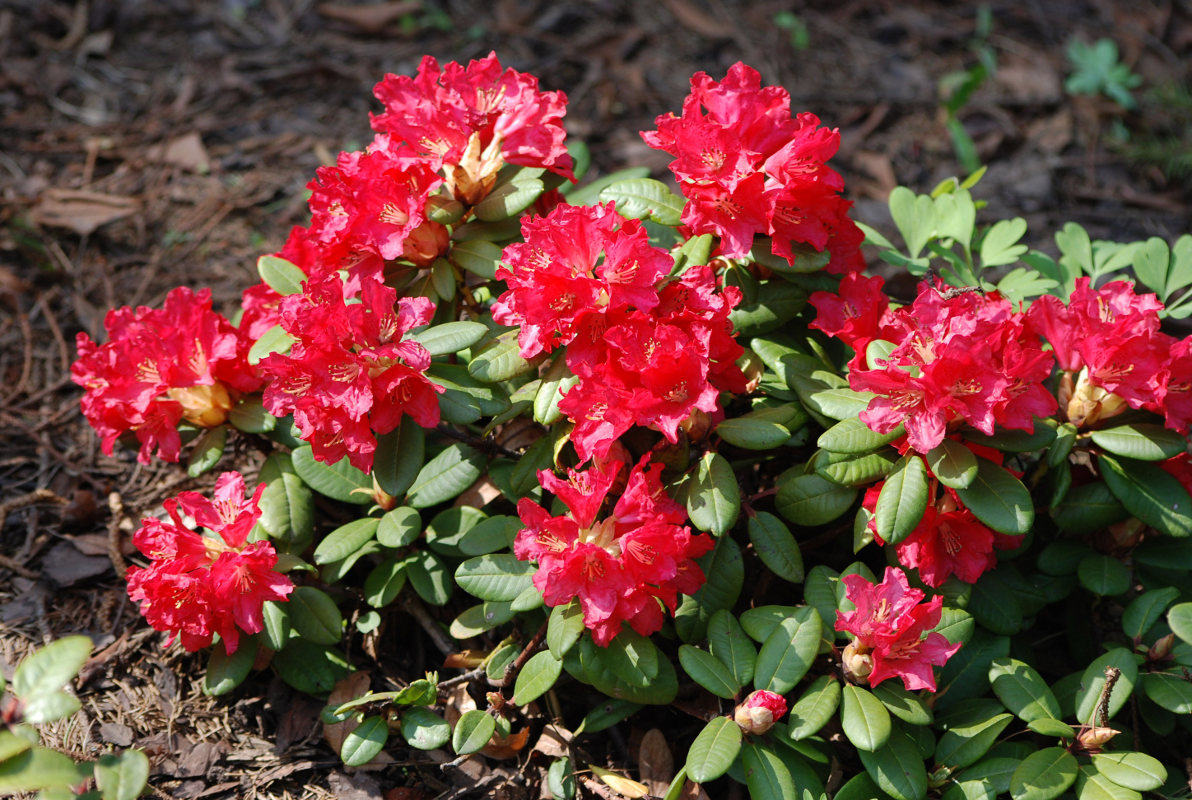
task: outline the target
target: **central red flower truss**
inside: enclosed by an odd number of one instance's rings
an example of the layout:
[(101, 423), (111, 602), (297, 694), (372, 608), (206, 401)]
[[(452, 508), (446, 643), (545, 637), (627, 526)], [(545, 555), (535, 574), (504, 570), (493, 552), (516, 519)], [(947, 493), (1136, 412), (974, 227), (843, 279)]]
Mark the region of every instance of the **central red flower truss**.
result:
[(807, 112), (791, 117), (789, 92), (778, 86), (762, 87), (757, 71), (739, 62), (730, 68), (722, 83), (701, 72), (694, 76), (680, 117), (670, 113), (656, 118), (657, 131), (641, 132), (646, 144), (676, 156), (670, 167), (687, 202), (681, 220), (694, 234), (712, 233), (721, 238), (720, 254), (734, 258), (749, 255), (756, 233), (773, 237), (772, 252), (793, 264), (797, 256), (791, 245), (798, 242), (831, 254), (829, 272), (849, 272), (865, 267), (859, 249), (864, 235), (846, 214), (852, 205), (838, 194), (844, 187), (842, 176), (825, 164), (839, 147), (839, 132), (821, 127), (819, 118)]
[(566, 365), (581, 379), (563, 398), (559, 408), (577, 424), (571, 436), (582, 461), (593, 455), (604, 457), (614, 441), (634, 424), (655, 427), (674, 443), (679, 425), (696, 409), (710, 413), (717, 412), (719, 390), (744, 391), (744, 377), (735, 362), (744, 350), (733, 338), (729, 312), (741, 299), (736, 287), (719, 288), (709, 266), (693, 266), (676, 279), (668, 278), (673, 262), (667, 252), (651, 245), (640, 221), (621, 218), (611, 204), (593, 207), (559, 206), (546, 216), (522, 221), (524, 242), (506, 246), (497, 276), (510, 286), (492, 307), (495, 321), (520, 328), (518, 339), (522, 356), (528, 358), (566, 345)]
[[(263, 629), (262, 607), (265, 601), (286, 601), (294, 586), (289, 578), (273, 571), (278, 559), (272, 544), (266, 541), (247, 543), (247, 538), (261, 513), (258, 506), (265, 485), (261, 483), (246, 501), (244, 479), (239, 473), (227, 472), (218, 478), (213, 501), (195, 492), (184, 492), (164, 503), (171, 522), (148, 517), (132, 538), (136, 547), (152, 561), (147, 568), (131, 567), (127, 574), (129, 597), (141, 603), (141, 612), (153, 628), (178, 636), (185, 650), (194, 651), (210, 645), (218, 633), (229, 655), (238, 649), (240, 632), (257, 633)], [(178, 508), (209, 532), (205, 535), (184, 526)]]
[(584, 471), (569, 470), (566, 481), (545, 470), (539, 472), (540, 484), (567, 505), (570, 514), (555, 517), (529, 498), (518, 501), (518, 513), (525, 526), (518, 534), (513, 549), (519, 560), (536, 560), (539, 566), (533, 580), (548, 606), (565, 605), (578, 596), (586, 624), (595, 642), (604, 647), (618, 634), (624, 621), (644, 636), (659, 630), (663, 622), (662, 606), (674, 611), (679, 593), (692, 594), (704, 583), (704, 575), (694, 560), (712, 548), (710, 537), (690, 532), (683, 508), (666, 494), (660, 481), (661, 465), (647, 465), (648, 456), (630, 470), (625, 489), (607, 517), (600, 517), (601, 508), (623, 465), (616, 461)]
[(883, 580), (877, 585), (856, 574), (843, 576), (847, 599), (855, 604), (855, 610), (847, 612), (837, 611), (836, 630), (850, 633), (855, 637), (844, 653), (845, 670), (854, 678), (874, 686), (889, 678), (900, 677), (907, 690), (936, 689), (932, 666), (941, 666), (960, 649), (960, 643), (952, 644), (941, 634), (929, 631), (940, 623), (943, 598), (937, 595), (925, 603), (921, 602), (925, 596), (922, 591), (910, 587), (902, 570), (887, 566)]
[(101, 437), (103, 453), (111, 456), (116, 439), (131, 430), (140, 442), (139, 462), (148, 463), (155, 448), (164, 461), (178, 461), (182, 442), (176, 426), (183, 420), (204, 428), (222, 425), (239, 394), (259, 389), (262, 381), (246, 363), (251, 341), (212, 309), (210, 290), (195, 293), (184, 287), (170, 292), (162, 309), (124, 307), (110, 311), (104, 321), (110, 341), (98, 346), (85, 332), (77, 335), (78, 358), (71, 368), (72, 380), (86, 390), (81, 402), (84, 415)]
[(396, 292), (373, 277), (362, 277), (359, 302), (349, 303), (342, 280), (335, 272), (305, 281), (302, 294), (289, 295), (280, 301), (280, 325), (296, 340), (288, 354), (273, 353), (262, 360), (258, 367), (269, 380), (263, 399), (266, 409), (278, 417), (292, 413), (302, 438), (311, 442), (316, 459), (334, 464), (346, 455), (353, 466), (371, 472), (377, 436), (395, 430), (404, 414), (426, 429), (436, 426), (440, 420), (437, 393), (443, 390), (424, 375), (431, 358), (424, 346), (402, 338), (410, 329), (428, 323), (435, 309), (429, 298), (397, 296)]

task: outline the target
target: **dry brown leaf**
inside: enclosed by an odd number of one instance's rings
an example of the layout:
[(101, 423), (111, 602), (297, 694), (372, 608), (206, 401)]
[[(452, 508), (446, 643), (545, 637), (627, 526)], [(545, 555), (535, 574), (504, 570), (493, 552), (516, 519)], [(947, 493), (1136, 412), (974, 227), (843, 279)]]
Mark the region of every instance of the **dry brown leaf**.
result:
[(526, 727), (507, 736), (499, 737), (495, 732), (489, 743), (480, 751), (483, 755), (496, 759), (506, 759), (515, 758), (525, 746), (528, 740), (529, 731)]
[(1041, 152), (1054, 155), (1063, 151), (1073, 140), (1074, 122), (1072, 112), (1065, 107), (1057, 113), (1040, 119), (1031, 124), (1027, 131), (1027, 139), (1035, 145)]
[(396, 0), (396, 2), (388, 2), (375, 5), (353, 5), (334, 3), (321, 3), (316, 10), (320, 15), (347, 23), (366, 33), (380, 33), (391, 23), (403, 16), (420, 10), (422, 6), (421, 0)]
[(145, 158), (152, 162), (169, 164), (197, 173), (207, 173), (210, 169), (210, 159), (198, 133), (190, 132), (164, 143), (149, 147), (145, 152)]
[(621, 796), (634, 800), (649, 796), (650, 789), (641, 783), (630, 779), (610, 770), (589, 764), (591, 771), (606, 785)]
[(482, 651), (472, 650), (468, 649), (458, 653), (453, 653), (447, 656), (444, 661), (443, 667), (449, 669), (463, 669), (468, 670), (473, 669), (481, 665), (484, 661), (488, 654)]
[(574, 734), (568, 730), (557, 725), (549, 724), (544, 729), (540, 737), (534, 746), (532, 752), (538, 752), (550, 758), (557, 758), (566, 757), (569, 751), (569, 746)]
[(444, 715), (448, 723), (454, 728), (462, 714), (478, 707), (476, 702), (467, 691), (467, 684), (458, 684), (450, 689), (443, 698), (445, 705)]
[[(371, 675), (363, 670), (351, 674), (337, 683), (328, 697), (328, 705), (337, 706), (359, 697), (366, 693), (369, 689), (371, 684)], [(342, 722), (329, 724), (324, 722), (323, 734), (324, 738), (336, 753), (340, 752), (345, 737), (360, 724), (353, 715)]]
[(501, 495), (500, 489), (487, 477), (482, 477), (462, 493), (452, 505), (459, 507), (465, 506), (480, 509)]
[(137, 213), (142, 206), (135, 197), (99, 193), (82, 190), (60, 189), (47, 189), (31, 211), (30, 217), (35, 224), (66, 228), (82, 235), (90, 234), (103, 225)]
[(642, 783), (648, 787), (652, 795), (663, 796), (674, 776), (674, 759), (665, 735), (660, 729), (654, 728), (644, 733), (639, 749), (639, 773)]

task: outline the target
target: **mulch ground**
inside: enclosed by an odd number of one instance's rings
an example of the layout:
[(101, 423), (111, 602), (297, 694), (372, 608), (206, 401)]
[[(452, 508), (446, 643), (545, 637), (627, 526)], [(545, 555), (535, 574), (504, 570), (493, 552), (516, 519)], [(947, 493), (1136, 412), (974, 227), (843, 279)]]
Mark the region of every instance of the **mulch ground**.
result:
[[(47, 743), (85, 760), (117, 747), (140, 746), (152, 758), (152, 788), (159, 797), (300, 797), (356, 800), (478, 796), (538, 798), (537, 774), (523, 758), (477, 760), (465, 769), (440, 769), (434, 756), (390, 745), (390, 762), (373, 771), (345, 771), (325, 741), (319, 702), (296, 694), (265, 670), (228, 697), (211, 699), (200, 692), (203, 657), (161, 647), (163, 637), (143, 625), (121, 582), (135, 522), (181, 488), (208, 488), (174, 465), (137, 465), (131, 452), (105, 459), (78, 409), (79, 392), (68, 377), (77, 331), (100, 339), (105, 311), (119, 305), (158, 305), (173, 286), (212, 287), (217, 309), (231, 311), (255, 276), (256, 256), (278, 250), (291, 226), (306, 223), (305, 185), (319, 165), (368, 141), (372, 86), (387, 72), (413, 73), (423, 53), (461, 62), (496, 50), (504, 64), (539, 75), (544, 87), (569, 93), (569, 133), (590, 143), (598, 172), (645, 163), (663, 178), (668, 156), (646, 148), (638, 135), (659, 114), (679, 108), (694, 70), (717, 76), (742, 59), (791, 92), (795, 110), (811, 110), (843, 134), (838, 160), (859, 219), (889, 230), (884, 198), (900, 182), (923, 192), (959, 170), (941, 111), (939, 81), (977, 64), (977, 47), (990, 48), (999, 67), (958, 114), (991, 171), (976, 190), (990, 217), (1025, 216), (1030, 244), (1055, 253), (1051, 235), (1065, 220), (1079, 221), (1096, 237), (1130, 240), (1158, 234), (1171, 240), (1189, 229), (1189, 185), (1140, 148), (1190, 118), (1177, 102), (1192, 62), (1192, 9), (1187, 2), (993, 2), (990, 35), (977, 37), (977, 3), (815, 2), (789, 15), (789, 2), (718, 0), (410, 0), (324, 3), (296, 0), (0, 0), (0, 667), (6, 676), (30, 648), (70, 633), (88, 633), (97, 647), (77, 686), (85, 710), (43, 731)], [(1067, 42), (1116, 39), (1125, 62), (1144, 78), (1138, 109), (1126, 114), (1105, 98), (1068, 96)], [(388, 629), (416, 647), (381, 642), (352, 655), (379, 679), (410, 680), (443, 663), (435, 643), (411, 622)], [(593, 761), (657, 774), (675, 738), (625, 726), (589, 747)], [(681, 717), (656, 715), (663, 728)]]

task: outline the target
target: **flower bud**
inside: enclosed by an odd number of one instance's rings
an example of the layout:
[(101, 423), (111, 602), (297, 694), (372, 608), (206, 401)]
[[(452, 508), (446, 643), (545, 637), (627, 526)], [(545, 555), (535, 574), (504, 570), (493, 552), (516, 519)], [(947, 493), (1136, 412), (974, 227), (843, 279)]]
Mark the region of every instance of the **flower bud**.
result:
[(844, 648), (842, 655), (842, 667), (846, 678), (855, 684), (866, 684), (869, 676), (873, 670), (873, 661), (867, 650), (855, 640)]
[(1174, 634), (1167, 634), (1156, 641), (1148, 650), (1146, 658), (1148, 662), (1152, 662), (1163, 661), (1169, 657), (1173, 649), (1175, 637)]
[(781, 695), (765, 690), (757, 690), (750, 694), (743, 703), (736, 707), (733, 718), (745, 734), (760, 735), (768, 731), (776, 721), (786, 714), (788, 709), (786, 701)]
[(1079, 746), (1085, 753), (1092, 754), (1099, 753), (1104, 746), (1115, 736), (1121, 732), (1105, 726), (1090, 726), (1081, 729), (1077, 736)]
[(1127, 410), (1127, 404), (1125, 399), (1089, 382), (1087, 366), (1079, 374), (1066, 409), (1068, 419), (1079, 428), (1095, 425), (1098, 421), (1113, 417)]
[(402, 257), (420, 267), (428, 267), (441, 255), (446, 252), (450, 243), (450, 237), (446, 228), (438, 223), (429, 221), (420, 225), (411, 232), (404, 242)]
[(197, 385), (186, 387), (172, 387), (165, 392), (169, 398), (181, 404), (183, 411), (182, 415), (184, 419), (199, 427), (210, 428), (217, 427), (225, 422), (233, 404), (227, 388), (218, 381), (210, 385)]

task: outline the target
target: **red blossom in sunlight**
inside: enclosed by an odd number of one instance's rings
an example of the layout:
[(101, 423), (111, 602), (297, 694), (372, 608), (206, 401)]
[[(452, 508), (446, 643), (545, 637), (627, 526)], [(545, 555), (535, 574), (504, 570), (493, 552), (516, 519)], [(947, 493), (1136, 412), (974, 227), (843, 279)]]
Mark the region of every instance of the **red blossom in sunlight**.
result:
[(361, 470), (371, 471), (377, 436), (394, 430), (406, 414), (422, 427), (432, 428), (440, 421), (437, 393), (443, 390), (424, 375), (431, 357), (423, 346), (403, 338), (410, 329), (428, 323), (435, 308), (429, 299), (420, 297), (397, 298), (395, 291), (373, 278), (361, 278), (360, 302), (349, 303), (340, 277), (334, 273), (305, 281), (303, 292), (281, 299), (281, 325), (296, 340), (288, 354), (274, 353), (263, 359), (258, 366), (270, 380), (263, 397), (265, 408), (278, 417), (291, 414), (302, 438), (311, 442), (316, 459), (333, 464), (345, 456)]
[[(263, 628), (262, 606), (267, 601), (285, 602), (294, 586), (289, 578), (274, 571), (278, 557), (269, 541), (247, 542), (248, 534), (260, 516), (259, 501), (266, 485), (260, 483), (253, 495), (246, 500), (244, 478), (238, 473), (226, 472), (217, 479), (213, 500), (194, 492), (184, 492), (164, 503), (170, 521), (147, 517), (132, 538), (137, 549), (151, 560), (148, 568), (131, 567), (127, 574), (129, 598), (140, 603), (142, 614), (153, 628), (177, 636), (186, 650), (193, 651), (209, 646), (218, 633), (229, 655), (238, 649), (240, 633), (259, 633)], [(201, 533), (186, 526), (178, 509), (193, 518), (207, 533)]]
[(932, 666), (941, 666), (960, 649), (960, 643), (952, 644), (941, 634), (928, 631), (938, 625), (942, 614), (943, 597), (937, 596), (925, 603), (923, 591), (910, 587), (902, 570), (887, 566), (883, 580), (875, 585), (858, 574), (843, 575), (847, 599), (857, 606), (852, 612), (837, 611), (835, 630), (851, 633), (855, 637), (844, 652), (845, 668), (853, 679), (874, 686), (889, 678), (900, 677), (907, 690), (936, 689)]
[(624, 490), (606, 517), (599, 514), (624, 465), (616, 460), (583, 471), (569, 470), (565, 480), (546, 470), (538, 472), (541, 485), (561, 500), (570, 513), (555, 517), (532, 500), (522, 498), (517, 511), (525, 527), (518, 533), (513, 550), (520, 560), (535, 560), (539, 566), (533, 580), (548, 606), (564, 605), (578, 597), (587, 626), (597, 644), (605, 646), (617, 635), (623, 622), (645, 636), (658, 630), (663, 622), (663, 606), (673, 612), (680, 594), (693, 594), (705, 580), (695, 560), (711, 548), (711, 540), (685, 526), (686, 512), (665, 493), (660, 480), (661, 464), (648, 464), (648, 456), (631, 469)]
[(104, 319), (109, 341), (99, 346), (85, 332), (77, 335), (78, 358), (71, 368), (72, 380), (86, 390), (81, 402), (84, 416), (101, 437), (102, 452), (111, 456), (117, 438), (131, 431), (140, 443), (138, 461), (148, 463), (155, 450), (164, 461), (178, 461), (182, 442), (177, 429), (182, 420), (203, 428), (222, 425), (239, 394), (259, 389), (262, 378), (246, 363), (250, 340), (212, 309), (210, 290), (196, 292), (184, 287), (171, 290), (162, 309), (124, 307), (110, 311)]

